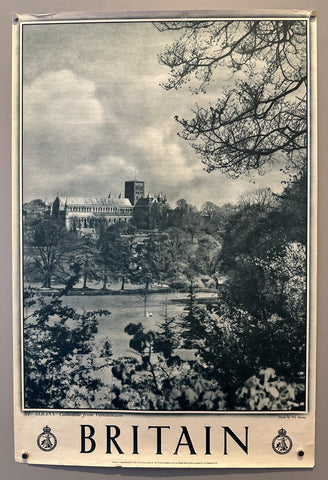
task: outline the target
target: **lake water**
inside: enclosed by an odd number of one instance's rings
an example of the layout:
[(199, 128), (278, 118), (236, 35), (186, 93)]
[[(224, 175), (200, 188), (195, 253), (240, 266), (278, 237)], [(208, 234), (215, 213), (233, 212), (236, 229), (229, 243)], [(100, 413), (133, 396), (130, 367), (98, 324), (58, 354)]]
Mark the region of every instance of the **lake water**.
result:
[[(72, 296), (64, 297), (63, 303), (74, 308), (79, 312), (84, 311), (89, 311), (97, 309), (105, 309), (111, 312), (110, 316), (99, 317), (97, 340), (101, 341), (107, 337), (111, 343), (113, 355), (116, 357), (134, 354), (128, 345), (131, 338), (124, 330), (127, 325), (132, 322), (137, 323), (141, 322), (145, 330), (158, 330), (159, 324), (163, 322), (166, 310), (168, 317), (175, 317), (183, 312), (187, 299), (187, 294), (170, 293), (168, 294), (151, 294), (147, 296), (147, 305), (145, 310), (144, 298), (137, 295)], [(208, 293), (197, 293), (196, 298), (207, 298), (213, 296)]]

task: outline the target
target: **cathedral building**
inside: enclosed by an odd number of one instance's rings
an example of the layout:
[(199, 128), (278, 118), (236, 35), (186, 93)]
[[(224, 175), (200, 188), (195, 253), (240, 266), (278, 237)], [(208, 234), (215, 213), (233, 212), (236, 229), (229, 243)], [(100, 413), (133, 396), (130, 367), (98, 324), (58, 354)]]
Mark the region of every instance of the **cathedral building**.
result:
[(96, 235), (96, 229), (101, 226), (106, 227), (121, 222), (127, 223), (134, 219), (134, 224), (140, 229), (151, 229), (156, 228), (156, 221), (167, 201), (165, 196), (159, 195), (157, 196), (145, 195), (145, 182), (136, 180), (125, 181), (125, 195), (114, 196), (110, 194), (106, 197), (60, 197), (58, 194), (51, 207), (51, 213), (52, 217), (60, 219), (65, 222), (67, 230), (75, 230), (84, 235)]
[(84, 234), (95, 234), (96, 228), (102, 225), (107, 226), (120, 222), (130, 222), (133, 214), (133, 207), (129, 199), (120, 196), (115, 197), (110, 195), (107, 197), (62, 197), (57, 196), (52, 206), (52, 215), (58, 218), (62, 218), (65, 222), (67, 230), (77, 230)]

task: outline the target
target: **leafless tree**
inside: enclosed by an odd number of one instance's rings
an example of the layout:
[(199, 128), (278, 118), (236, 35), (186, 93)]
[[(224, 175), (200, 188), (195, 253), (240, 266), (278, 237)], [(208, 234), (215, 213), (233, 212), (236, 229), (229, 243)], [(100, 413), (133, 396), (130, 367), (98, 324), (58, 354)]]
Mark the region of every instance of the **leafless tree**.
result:
[(254, 191), (248, 192), (244, 194), (240, 197), (240, 205), (245, 209), (260, 211), (268, 210), (272, 210), (273, 207), (276, 206), (277, 202), (276, 198), (270, 188), (261, 188)]
[(206, 93), (210, 84), (215, 82), (215, 69), (230, 68), (232, 73), (229, 87), (225, 87), (215, 105), (202, 106), (197, 103), (192, 110), (194, 116), (191, 120), (175, 117), (184, 129), (179, 135), (190, 142), (195, 150), (201, 157), (207, 171), (217, 169), (234, 178), (254, 170), (261, 172), (269, 161), (284, 161), (285, 168), (295, 167), (301, 170), (306, 167), (307, 125), (307, 97), (306, 20), (235, 20), (213, 21), (163, 22), (154, 24), (160, 31), (169, 30), (176, 30), (180, 32), (180, 38), (165, 49), (159, 57), (159, 61), (170, 68), (169, 80), (162, 86), (167, 90), (180, 88), (187, 83), (194, 94)]

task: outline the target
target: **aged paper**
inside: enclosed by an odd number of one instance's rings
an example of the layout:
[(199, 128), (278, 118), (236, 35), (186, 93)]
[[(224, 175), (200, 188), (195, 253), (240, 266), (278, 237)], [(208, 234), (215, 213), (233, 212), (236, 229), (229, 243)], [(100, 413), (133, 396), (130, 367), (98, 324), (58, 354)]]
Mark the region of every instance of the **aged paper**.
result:
[(13, 19), (13, 234), (15, 459), (21, 463), (142, 467), (312, 467), (314, 463), (316, 316), (316, 14), (303, 11), (256, 11), (134, 15), (94, 14), (23, 15)]

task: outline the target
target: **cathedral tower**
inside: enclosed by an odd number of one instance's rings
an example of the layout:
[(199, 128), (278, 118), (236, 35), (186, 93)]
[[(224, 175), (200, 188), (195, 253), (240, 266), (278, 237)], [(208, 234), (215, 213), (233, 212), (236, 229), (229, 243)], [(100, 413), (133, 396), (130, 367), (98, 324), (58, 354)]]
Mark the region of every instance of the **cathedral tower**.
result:
[(125, 184), (125, 198), (128, 198), (133, 206), (137, 203), (140, 198), (144, 198), (145, 194), (145, 182), (141, 181), (134, 180), (132, 181), (126, 181)]

